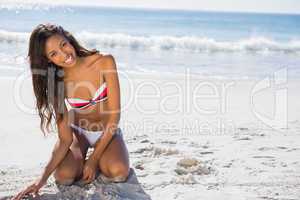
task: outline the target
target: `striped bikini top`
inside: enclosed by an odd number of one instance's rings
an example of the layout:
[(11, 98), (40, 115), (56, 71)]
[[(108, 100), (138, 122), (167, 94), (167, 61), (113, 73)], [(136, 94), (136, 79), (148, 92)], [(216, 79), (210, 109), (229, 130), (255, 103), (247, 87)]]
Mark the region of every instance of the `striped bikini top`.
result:
[(106, 100), (108, 98), (107, 95), (107, 89), (106, 82), (104, 82), (99, 88), (96, 92), (93, 98), (89, 100), (86, 100), (78, 98), (65, 98), (65, 103), (68, 111), (72, 109), (84, 109), (89, 107), (90, 106), (94, 105), (99, 102)]

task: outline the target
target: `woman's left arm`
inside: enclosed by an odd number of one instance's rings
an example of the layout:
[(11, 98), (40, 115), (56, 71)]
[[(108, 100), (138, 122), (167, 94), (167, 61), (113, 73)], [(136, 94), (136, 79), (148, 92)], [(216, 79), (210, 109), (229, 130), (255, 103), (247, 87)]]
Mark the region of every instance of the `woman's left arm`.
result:
[(109, 116), (108, 122), (104, 128), (102, 138), (96, 142), (94, 150), (88, 159), (85, 163), (83, 171), (83, 176), (82, 178), (83, 182), (88, 183), (95, 179), (95, 172), (98, 165), (100, 159), (104, 151), (108, 145), (111, 141), (113, 137), (116, 132), (120, 118), (120, 89), (118, 75), (114, 58), (110, 55), (107, 55), (103, 57), (104, 59), (104, 69), (102, 70), (107, 86), (108, 106), (108, 110), (105, 110)]
[(109, 55), (107, 55), (103, 58), (105, 58), (104, 64), (104, 68), (103, 72), (105, 80), (107, 84), (108, 107), (108, 108), (109, 109), (104, 111), (107, 112), (109, 116), (109, 120), (105, 127), (104, 126), (104, 131), (103, 135), (100, 140), (98, 140), (95, 146), (94, 152), (90, 155), (90, 159), (98, 163), (98, 162), (106, 147), (110, 142), (116, 132), (120, 118), (120, 100), (121, 102), (120, 95), (120, 87), (116, 65), (115, 61), (113, 56)]

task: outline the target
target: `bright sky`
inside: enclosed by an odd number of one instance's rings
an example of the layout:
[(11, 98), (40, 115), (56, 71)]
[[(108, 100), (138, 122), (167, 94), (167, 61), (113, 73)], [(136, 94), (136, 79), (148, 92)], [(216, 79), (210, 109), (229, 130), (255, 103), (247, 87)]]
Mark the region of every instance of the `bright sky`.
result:
[(208, 10), (229, 11), (236, 11), (259, 12), (265, 12), (288, 13), (300, 13), (300, 0), (95, 0), (91, 1), (85, 0), (57, 0), (53, 1), (39, 0), (1, 0), (0, 4), (11, 2), (15, 3), (15, 2), (24, 4), (25, 3), (42, 3), (49, 2), (49, 4), (64, 4), (87, 5), (95, 5), (113, 7), (134, 7), (155, 8), (178, 9)]

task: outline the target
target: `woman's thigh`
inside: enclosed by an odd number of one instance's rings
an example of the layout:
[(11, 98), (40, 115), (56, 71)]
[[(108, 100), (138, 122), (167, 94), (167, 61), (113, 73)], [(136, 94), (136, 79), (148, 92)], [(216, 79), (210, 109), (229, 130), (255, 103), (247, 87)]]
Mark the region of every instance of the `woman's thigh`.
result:
[(113, 177), (114, 175), (114, 171), (127, 170), (129, 171), (129, 156), (127, 148), (123, 139), (122, 135), (118, 134), (117, 133), (104, 151), (99, 162), (99, 167), (101, 172), (105, 175), (109, 177)]
[(64, 182), (64, 180), (68, 180), (75, 179), (73, 180), (80, 178), (80, 177), (82, 173), (84, 162), (87, 150), (88, 150), (88, 145), (84, 139), (79, 135), (74, 133), (73, 138), (73, 142), (70, 147), (65, 157), (61, 163), (59, 165), (56, 170), (54, 174), (55, 178), (59, 181)]

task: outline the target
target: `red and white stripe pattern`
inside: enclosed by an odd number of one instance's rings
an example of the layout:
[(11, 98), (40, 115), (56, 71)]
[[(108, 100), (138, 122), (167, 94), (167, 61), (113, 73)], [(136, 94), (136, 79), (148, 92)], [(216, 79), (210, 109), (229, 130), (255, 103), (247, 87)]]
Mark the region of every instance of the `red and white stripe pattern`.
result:
[(73, 108), (76, 109), (83, 109), (95, 104), (101, 101), (103, 101), (107, 99), (107, 91), (106, 82), (104, 82), (96, 92), (94, 96), (91, 100), (86, 100), (78, 98), (69, 98), (65, 99), (65, 102), (68, 109), (69, 110)]

